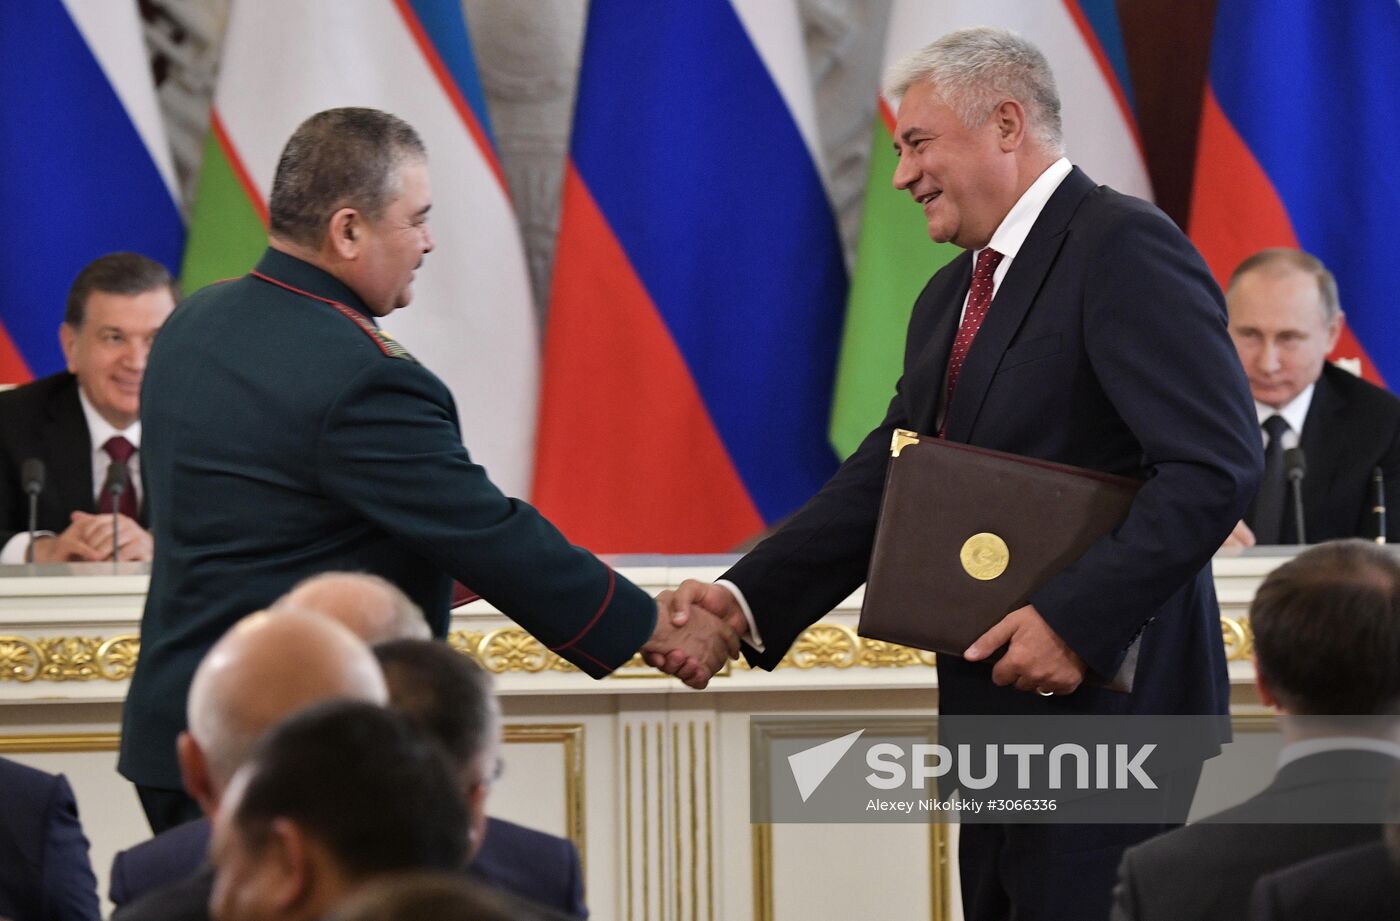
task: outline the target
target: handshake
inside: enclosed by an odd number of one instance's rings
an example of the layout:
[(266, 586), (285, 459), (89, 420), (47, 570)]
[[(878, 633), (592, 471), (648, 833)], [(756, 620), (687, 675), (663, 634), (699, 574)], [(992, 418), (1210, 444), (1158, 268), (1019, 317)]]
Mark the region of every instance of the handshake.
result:
[(641, 651), (646, 662), (664, 673), (676, 676), (692, 688), (703, 689), (727, 661), (738, 657), (740, 639), (749, 632), (747, 620), (734, 595), (721, 586), (686, 579), (677, 589), (662, 592), (656, 599), (658, 610), (655, 630)]

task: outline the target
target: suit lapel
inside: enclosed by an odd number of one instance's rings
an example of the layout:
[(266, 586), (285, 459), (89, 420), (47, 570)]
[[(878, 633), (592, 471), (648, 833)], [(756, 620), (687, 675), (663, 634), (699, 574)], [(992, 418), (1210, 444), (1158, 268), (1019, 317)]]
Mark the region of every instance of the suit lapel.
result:
[(1001, 359), (1029, 311), (1062, 245), (1069, 222), (1082, 200), (1094, 187), (1093, 181), (1075, 167), (1050, 197), (999, 286), (960, 373), (953, 404), (949, 408), (945, 428), (947, 439), (966, 443)]
[(911, 365), (905, 385), (905, 391), (911, 401), (915, 401), (911, 419), (921, 432), (935, 432), (936, 417), (950, 350), (960, 319), (962, 302), (970, 285), (972, 265), (971, 253), (964, 251), (945, 270), (950, 278), (951, 288), (929, 293), (936, 310), (940, 311), (932, 332), (919, 354)]
[[(1329, 384), (1326, 366), (1324, 372), (1318, 379), (1299, 440), (1306, 466), (1303, 493), (1306, 531), (1312, 531), (1324, 525), (1327, 508), (1327, 496), (1341, 458), (1337, 451), (1337, 444), (1327, 444), (1326, 432), (1335, 433), (1343, 428), (1340, 423), (1332, 421), (1345, 414), (1347, 403), (1345, 397)], [(1356, 522), (1341, 522), (1343, 529), (1351, 529)]]
[(76, 379), (70, 385), (56, 391), (47, 403), (43, 437), (51, 479), (64, 509), (95, 510), (90, 438), (78, 394)]

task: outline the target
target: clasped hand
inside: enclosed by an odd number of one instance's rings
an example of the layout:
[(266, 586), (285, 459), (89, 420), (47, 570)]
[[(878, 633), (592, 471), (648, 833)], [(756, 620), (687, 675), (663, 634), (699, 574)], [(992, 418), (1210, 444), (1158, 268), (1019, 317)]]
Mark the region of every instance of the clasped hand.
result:
[(95, 562), (115, 559), (119, 561), (150, 561), (153, 555), (153, 544), (151, 536), (139, 523), (124, 515), (119, 515), (118, 546), (113, 549), (112, 516), (106, 513), (95, 514), (74, 510), (70, 516), (70, 525), (62, 533), (37, 538), (33, 545), (33, 561), (37, 563), (78, 562)]
[(1060, 695), (1072, 693), (1083, 680), (1087, 667), (1083, 660), (1050, 626), (1032, 605), (1026, 605), (1010, 613), (968, 647), (963, 657), (972, 662), (983, 660), (1003, 646), (1007, 647), (1006, 652), (993, 668), (992, 681), (999, 686), (1012, 685), (1020, 691), (1033, 691), (1046, 695)]
[(692, 688), (703, 689), (728, 660), (738, 657), (740, 639), (747, 631), (747, 622), (732, 595), (721, 587), (687, 579), (678, 589), (663, 592), (657, 597), (658, 611), (656, 629), (651, 638), (642, 648), (643, 657), (648, 664), (668, 674), (675, 675)]

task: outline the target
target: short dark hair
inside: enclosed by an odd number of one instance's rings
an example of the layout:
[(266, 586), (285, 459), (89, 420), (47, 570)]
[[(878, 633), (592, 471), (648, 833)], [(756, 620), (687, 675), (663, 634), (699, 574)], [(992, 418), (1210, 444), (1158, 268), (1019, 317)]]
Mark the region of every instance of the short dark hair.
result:
[(1226, 287), (1227, 294), (1233, 291), (1242, 277), (1252, 272), (1268, 269), (1292, 269), (1313, 277), (1317, 284), (1325, 321), (1329, 323), (1340, 314), (1340, 303), (1337, 283), (1334, 276), (1318, 258), (1302, 250), (1288, 247), (1275, 247), (1256, 252), (1241, 262), (1232, 273)]
[(86, 265), (75, 278), (68, 292), (63, 322), (74, 328), (80, 327), (85, 319), (86, 305), (91, 294), (96, 291), (120, 295), (135, 295), (162, 288), (169, 289), (174, 300), (179, 300), (179, 288), (169, 271), (161, 264), (143, 255), (132, 252), (116, 252), (99, 257)]
[(372, 649), (383, 670), (389, 691), (390, 707), (404, 714), (416, 727), (439, 743), (460, 768), (470, 768), (482, 754), (490, 748), (499, 729), (499, 713), (490, 680), (484, 669), (472, 659), (440, 641), (405, 639), (378, 644)]
[(279, 159), (269, 200), (269, 222), (271, 234), (308, 247), (319, 246), (331, 215), (343, 207), (353, 207), (376, 221), (396, 196), (400, 168), (406, 160), (426, 157), (426, 148), (414, 128), (395, 116), (372, 108), (338, 108), (320, 112), (303, 121), (286, 144)]
[(289, 819), (327, 848), (348, 876), (359, 879), (387, 872), (410, 869), (458, 870), (464, 864), (468, 845), (468, 818), (460, 784), (441, 749), (417, 730), (401, 715), (366, 702), (333, 701), (304, 710), (276, 727), (258, 744), (247, 767), (249, 775), (231, 820), (252, 850), (261, 850), (276, 819)]
[(1297, 715), (1373, 715), (1397, 713), (1400, 695), (1400, 564), (1387, 550), (1360, 538), (1325, 543), (1305, 551), (1267, 575), (1251, 604), (1250, 615), (1259, 673), (1284, 708)]
[(550, 909), (530, 904), (461, 874), (401, 873), (374, 880), (346, 899), (329, 915), (330, 921), (419, 921), (426, 918), (435, 921), (546, 921), (568, 917)]

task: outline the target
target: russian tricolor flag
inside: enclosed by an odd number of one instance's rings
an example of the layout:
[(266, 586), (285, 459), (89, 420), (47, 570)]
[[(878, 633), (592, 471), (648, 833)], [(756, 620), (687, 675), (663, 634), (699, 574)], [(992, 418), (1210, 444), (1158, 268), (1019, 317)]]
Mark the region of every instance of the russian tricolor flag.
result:
[(64, 368), (57, 332), (68, 289), (79, 270), (96, 257), (119, 250), (137, 251), (174, 269), (178, 264), (185, 234), (177, 203), (176, 182), (135, 4), (92, 0), (31, 0), (0, 3), (0, 207), (9, 228), (0, 247), (0, 383), (20, 383)]
[(814, 111), (796, 8), (785, 0), (691, 0), (682, 4), (593, 0), (589, 9), (548, 322), (534, 495), (537, 504), (574, 540), (602, 552), (699, 552), (727, 550), (792, 511), (814, 493), (836, 467), (826, 433), (833, 369), (847, 279), (837, 228), (817, 161)]
[(1347, 328), (1333, 358), (1360, 358), (1363, 375), (1377, 382), (1400, 382), (1400, 331), (1394, 321), (1400, 288), (1400, 264), (1390, 232), (1400, 211), (1400, 170), (1392, 130), (1400, 121), (1400, 5), (1394, 0), (1350, 0), (1340, 3), (1317, 0), (1219, 0), (1190, 219), (1192, 237), (1222, 285), (1236, 265), (1253, 252), (1269, 246), (1300, 247), (1321, 259), (1336, 275)]

